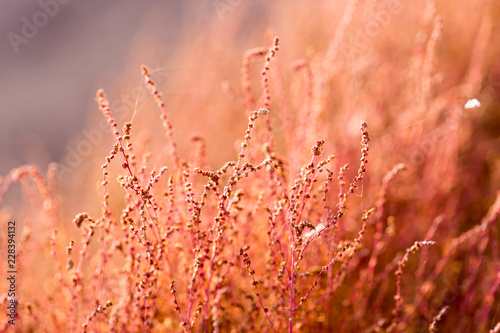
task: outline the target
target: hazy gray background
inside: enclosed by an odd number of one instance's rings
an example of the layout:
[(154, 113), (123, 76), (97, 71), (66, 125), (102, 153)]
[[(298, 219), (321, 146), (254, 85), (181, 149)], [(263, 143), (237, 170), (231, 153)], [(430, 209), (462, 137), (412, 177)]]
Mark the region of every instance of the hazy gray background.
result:
[[(215, 1), (165, 1), (151, 0), (145, 1), (123, 0), (119, 1), (71, 0), (59, 5), (57, 12), (40, 28), (34, 37), (27, 38), (28, 42), (19, 44), (17, 54), (8, 37), (9, 32), (23, 37), (22, 30), (26, 19), (33, 24), (34, 17), (43, 18), (43, 10), (38, 1), (16, 1), (0, 0), (0, 175), (4, 175), (12, 168), (28, 163), (35, 163), (43, 169), (52, 161), (61, 161), (67, 153), (67, 146), (70, 139), (79, 134), (88, 122), (90, 112), (98, 112), (94, 99), (97, 88), (105, 88), (110, 100), (116, 99), (130, 87), (136, 86), (141, 82), (139, 66), (143, 62), (151, 67), (168, 65), (168, 59), (176, 53), (176, 48), (186, 27), (203, 24), (203, 20), (223, 20), (214, 5)], [(132, 76), (138, 79), (125, 85), (119, 79)], [(180, 68), (194, 64), (172, 64), (172, 69)], [(237, 4), (238, 0), (222, 2)], [(47, 3), (57, 0), (41, 0)], [(169, 79), (166, 73), (162, 79)]]
[(104, 85), (110, 85), (125, 68), (131, 45), (143, 22), (144, 15), (154, 6), (162, 5), (165, 20), (154, 37), (175, 48), (176, 30), (171, 28), (182, 21), (183, 8), (170, 1), (82, 1), (74, 0), (60, 6), (57, 13), (25, 44), (20, 44), (16, 55), (7, 35), (10, 31), (22, 36), (23, 16), (32, 22), (35, 14), (43, 10), (37, 1), (4, 1), (0, 2), (0, 134), (0, 174), (5, 174), (11, 168), (26, 163), (44, 163), (61, 158), (68, 140), (84, 127), (89, 111), (93, 104), (96, 90)]

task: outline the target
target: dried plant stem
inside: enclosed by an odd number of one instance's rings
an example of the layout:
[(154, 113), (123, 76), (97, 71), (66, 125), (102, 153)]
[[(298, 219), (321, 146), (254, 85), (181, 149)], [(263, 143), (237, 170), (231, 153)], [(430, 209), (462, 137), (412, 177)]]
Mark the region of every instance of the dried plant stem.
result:
[(413, 246), (407, 249), (405, 254), (404, 254), (402, 259), (398, 263), (398, 268), (396, 272), (397, 280), (397, 290), (396, 294), (394, 298), (396, 302), (396, 306), (393, 315), (393, 324), (392, 329), (400, 320), (400, 314), (403, 301), (401, 295), (401, 283), (402, 285), (401, 277), (403, 272), (402, 270), (404, 266), (405, 266), (409, 259), (410, 254), (425, 246), (435, 245), (435, 241), (430, 241), (424, 240), (426, 241), (416, 241)]
[(161, 93), (158, 91), (154, 82), (151, 78), (148, 68), (144, 65), (141, 66), (143, 76), (147, 85), (154, 97), (161, 112), (162, 124), (166, 131), (166, 134), (169, 140), (170, 146), (170, 153), (171, 153), (175, 168), (178, 170), (180, 169), (180, 165), (179, 160), (177, 153), (176, 142), (174, 138), (173, 131), (173, 127), (168, 117), (168, 114), (165, 109), (165, 104), (161, 98)]

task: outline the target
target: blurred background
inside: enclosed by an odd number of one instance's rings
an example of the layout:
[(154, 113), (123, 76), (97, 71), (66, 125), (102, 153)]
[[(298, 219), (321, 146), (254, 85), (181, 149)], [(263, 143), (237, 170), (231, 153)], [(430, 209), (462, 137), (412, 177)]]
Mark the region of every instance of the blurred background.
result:
[[(270, 34), (279, 35), (284, 51), (279, 56), (288, 60), (283, 62), (288, 72), (291, 61), (326, 50), (340, 20), (347, 1), (320, 1), (317, 7), (302, 2), (225, 0), (205, 1), (115, 1), (42, 0), (26, 2), (0, 1), (0, 98), (0, 174), (4, 175), (12, 168), (28, 163), (38, 164), (43, 170), (50, 161), (76, 165), (77, 158), (71, 160), (81, 139), (92, 135), (81, 131), (95, 127), (96, 116), (101, 117), (94, 101), (96, 89), (104, 88), (112, 105), (125, 106), (123, 120), (130, 119), (134, 109), (146, 100), (144, 87), (139, 68), (140, 64), (147, 64), (166, 95), (181, 94), (185, 97), (200, 94), (203, 89), (218, 92), (221, 81), (232, 79), (239, 94), (238, 77), (243, 53), (249, 48), (269, 45)], [(437, 54), (442, 59), (441, 68), (454, 67), (443, 80), (443, 90), (457, 82), (466, 70), (472, 44), (485, 11), (498, 11), (498, 6), (489, 6), (489, 2), (458, 1), (453, 9), (444, 2), (438, 2), (438, 10), (444, 18), (444, 29)], [(381, 66), (372, 70), (385, 70), (388, 61), (395, 67), (402, 61), (406, 62), (425, 9), (424, 3), (406, 6), (398, 1), (372, 1), (373, 13), (367, 11), (358, 18), (358, 29), (367, 28), (377, 10), (397, 5), (399, 13), (388, 17), (388, 22), (363, 42), (367, 44), (377, 40), (378, 51), (383, 50)], [(359, 89), (361, 77), (356, 77), (356, 67), (352, 65), (352, 89)], [(209, 76), (209, 85), (197, 85), (192, 76)], [(496, 69), (488, 73), (490, 79), (498, 80), (500, 68), (497, 61)], [(487, 62), (495, 69), (494, 55), (490, 47)], [(347, 39), (347, 45), (356, 37), (355, 30)], [(370, 46), (363, 49), (362, 53), (371, 53)], [(499, 38), (493, 33), (492, 42)], [(228, 117), (230, 125), (235, 119)]]
[[(222, 57), (208, 60), (201, 53), (199, 59), (189, 59), (185, 61), (180, 57), (180, 41), (208, 39), (209, 27), (215, 23), (231, 29), (229, 16), (247, 17), (247, 23), (256, 17), (265, 21), (259, 0), (243, 6), (241, 1), (150, 1), (140, 2), (131, 0), (106, 2), (96, 1), (41, 0), (37, 1), (0, 1), (0, 115), (0, 174), (5, 175), (10, 169), (28, 163), (33, 163), (44, 169), (50, 161), (63, 161), (75, 148), (71, 140), (82, 136), (82, 130), (92, 127), (91, 118), (95, 114), (100, 117), (94, 98), (97, 89), (104, 88), (110, 100), (116, 104), (120, 101), (128, 107), (135, 104), (140, 86), (144, 83), (140, 73), (140, 64), (145, 63), (153, 73), (158, 71), (157, 80), (165, 83), (173, 74), (182, 75), (183, 71), (195, 71), (201, 68), (221, 68), (231, 61), (241, 65), (241, 58)], [(257, 27), (246, 25), (247, 31), (238, 32), (242, 45), (248, 48), (253, 45), (245, 43), (246, 35)], [(169, 93), (179, 93), (182, 88), (173, 88)], [(255, 32), (265, 38), (261, 30)], [(226, 47), (233, 48), (232, 41)]]
[[(89, 112), (95, 109), (94, 98), (97, 89), (104, 86), (116, 86), (120, 77), (130, 70), (128, 62), (133, 47), (138, 41), (147, 16), (154, 7), (162, 6), (163, 17), (158, 17), (157, 30), (154, 36), (159, 44), (172, 46), (168, 50), (174, 53), (177, 40), (181, 33), (183, 8), (174, 2), (150, 1), (145, 4), (132, 1), (108, 2), (76, 1), (36, 1), (22, 2), (0, 1), (0, 29), (2, 37), (0, 44), (1, 102), (0, 143), (0, 173), (4, 174), (14, 167), (27, 163), (35, 163), (44, 169), (49, 162), (61, 160), (67, 153), (67, 145), (74, 136), (88, 125)], [(148, 59), (159, 59), (169, 56), (150, 48)], [(29, 23), (38, 25), (33, 29)], [(168, 49), (162, 48), (163, 53)]]

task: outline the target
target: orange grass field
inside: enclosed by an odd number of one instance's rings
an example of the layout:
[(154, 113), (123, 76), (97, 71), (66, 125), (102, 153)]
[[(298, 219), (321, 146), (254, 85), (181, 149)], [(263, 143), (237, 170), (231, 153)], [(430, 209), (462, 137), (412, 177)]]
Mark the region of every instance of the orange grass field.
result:
[[(91, 153), (74, 166), (61, 161), (41, 169), (27, 164), (12, 170), (0, 179), (0, 254), (2, 265), (0, 284), (0, 332), (500, 332), (500, 254), (499, 250), (500, 180), (500, 3), (493, 1), (352, 1), (338, 3), (289, 1), (287, 5), (265, 4), (275, 19), (273, 26), (263, 26), (257, 14), (253, 23), (238, 16), (243, 9), (227, 15), (225, 25), (194, 26), (176, 56), (185, 63), (215, 62), (225, 58), (234, 60), (224, 66), (186, 70), (164, 83), (148, 64), (136, 69), (143, 77), (144, 107), (128, 113), (115, 108), (104, 87), (97, 92), (88, 139), (102, 137)], [(16, 266), (15, 325), (11, 325), (8, 268), (9, 244), (15, 244)], [(23, 198), (17, 205), (7, 198), (21, 188)], [(7, 222), (16, 220), (16, 238), (9, 237)], [(221, 11), (228, 10), (227, 3), (244, 7), (248, 4), (221, 0)], [(238, 37), (245, 30), (252, 44), (242, 45)]]

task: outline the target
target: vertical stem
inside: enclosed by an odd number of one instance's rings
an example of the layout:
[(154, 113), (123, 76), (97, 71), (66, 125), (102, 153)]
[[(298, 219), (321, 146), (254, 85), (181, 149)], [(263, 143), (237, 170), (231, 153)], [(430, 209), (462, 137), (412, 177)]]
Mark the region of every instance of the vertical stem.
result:
[(290, 273), (291, 275), (289, 280), (290, 286), (290, 303), (289, 324), (289, 333), (293, 333), (293, 321), (295, 304), (294, 297), (294, 283), (295, 263), (294, 250), (295, 238), (293, 225), (291, 229), (292, 236), (291, 257), (291, 268)]

